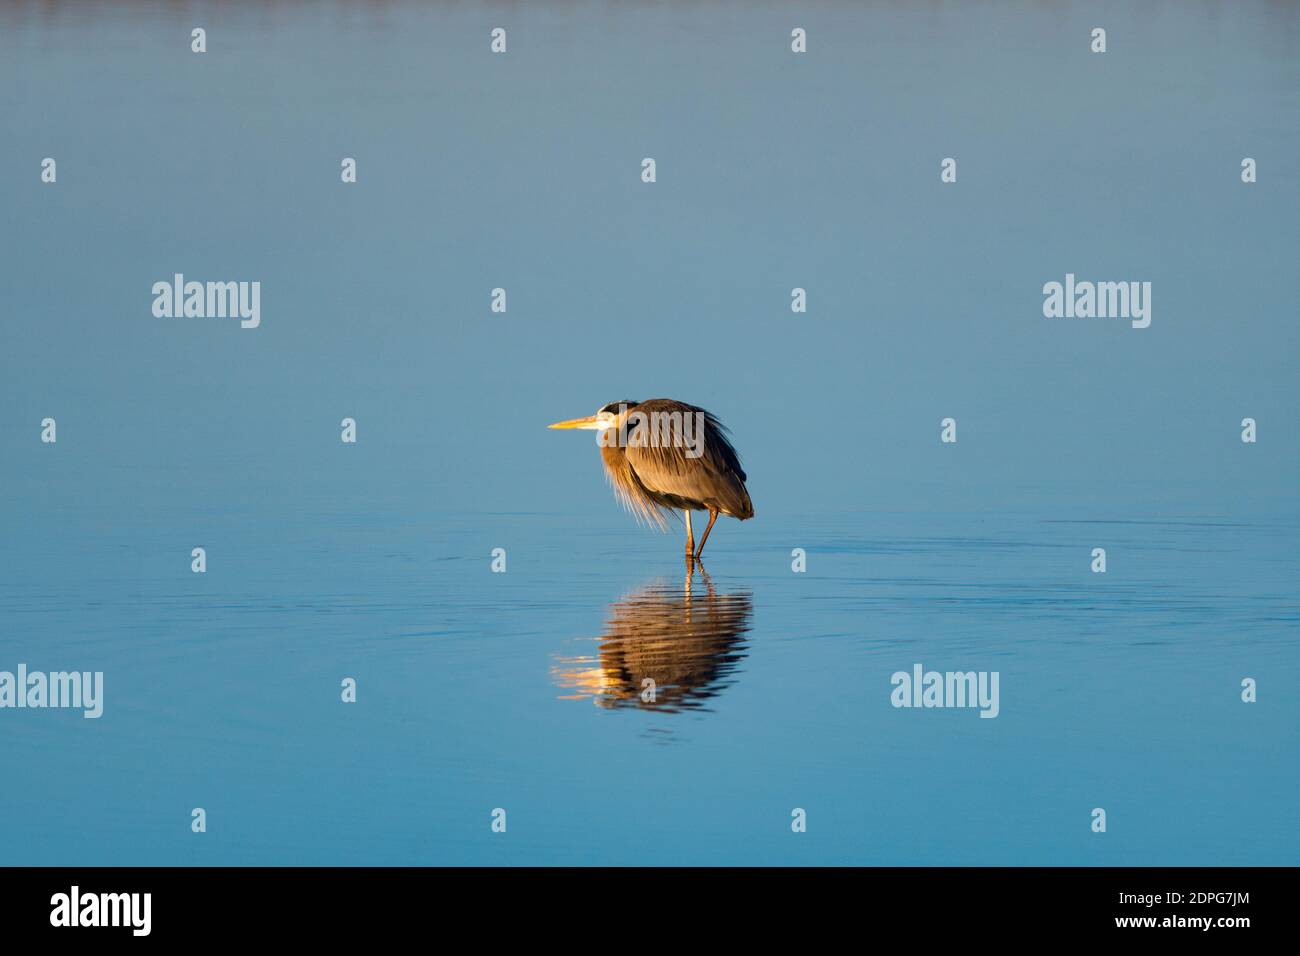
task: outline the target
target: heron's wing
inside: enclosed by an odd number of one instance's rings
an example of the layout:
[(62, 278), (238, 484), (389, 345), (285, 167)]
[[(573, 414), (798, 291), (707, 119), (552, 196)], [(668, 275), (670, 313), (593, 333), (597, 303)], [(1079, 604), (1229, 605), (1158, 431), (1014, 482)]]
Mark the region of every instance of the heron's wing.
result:
[(745, 486), (746, 475), (721, 423), (705, 410), (670, 400), (659, 399), (641, 403), (636, 410), (643, 413), (643, 420), (629, 432), (626, 453), (627, 460), (637, 479), (648, 491), (696, 502), (741, 519), (752, 517), (753, 508)]

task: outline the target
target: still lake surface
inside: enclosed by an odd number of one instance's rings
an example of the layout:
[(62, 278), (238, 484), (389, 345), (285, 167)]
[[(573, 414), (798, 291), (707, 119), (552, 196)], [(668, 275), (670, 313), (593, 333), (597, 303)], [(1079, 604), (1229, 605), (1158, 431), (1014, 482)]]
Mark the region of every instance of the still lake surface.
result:
[[(708, 572), (686, 588), (678, 541), (607, 521), (552, 515), (454, 515), (407, 507), (171, 515), (117, 501), (110, 510), (130, 518), (129, 530), (104, 521), (104, 508), (52, 503), (11, 527), (27, 548), (4, 578), (6, 649), (35, 665), (66, 662), (106, 672), (106, 716), (91, 722), (72, 712), (6, 712), (6, 759), (16, 771), (6, 795), (5, 849), (10, 862), (481, 863), (485, 862), (1284, 863), (1294, 858), (1297, 707), (1285, 690), (1297, 681), (1295, 526), (1187, 518), (1070, 522), (1024, 514), (867, 514), (720, 526)], [(889, 705), (889, 675), (914, 665), (1001, 672), (1000, 715), (991, 721), (970, 710), (903, 711)], [(201, 520), (211, 559), (206, 575), (176, 574), (177, 544)], [(1088, 572), (1089, 547), (1104, 540), (1112, 561), (1106, 576)], [(1236, 698), (1242, 674), (1259, 679), (1262, 703), (1247, 707)], [(808, 573), (792, 574), (786, 547), (797, 540), (810, 553)], [(208, 810), (211, 832), (197, 839), (186, 826), (191, 806)], [(1092, 806), (1109, 810), (1107, 843), (1088, 831)], [(796, 839), (787, 826), (792, 807), (809, 811), (810, 832)], [(657, 704), (639, 702), (641, 673), (662, 683)], [(341, 676), (358, 679), (358, 703), (339, 703)], [(489, 546), (507, 547), (507, 573), (490, 572)], [(489, 833), (489, 810), (507, 809), (507, 836)]]
[[(1296, 864), (1300, 778), (1300, 455), (1294, 275), (1300, 189), (1287, 171), (1300, 153), (1300, 19), (1289, 5), (806, 6), (807, 58), (789, 54), (790, 10), (778, 5), (341, 5), (318, 6), (6, 4), (0, 11), (4, 300), (0, 369), (0, 669), (103, 670), (106, 712), (0, 710), (0, 864), (456, 863)], [(588, 439), (543, 428), (619, 399), (664, 396), (706, 405), (734, 429), (758, 516), (720, 522), (688, 590), (679, 537), (640, 530), (613, 502)], [(1153, 325), (1044, 319), (1041, 287), (1065, 276), (1153, 282)], [(151, 284), (179, 272), (198, 280), (260, 280), (263, 325), (153, 318)], [(914, 666), (1000, 672), (1000, 712), (894, 709), (889, 676)], [(1104, 17), (1111, 51), (1088, 54), (1087, 31)], [(510, 27), (510, 53), (488, 53), (488, 29)], [(646, 673), (664, 676), (654, 705), (638, 697)], [(209, 53), (188, 52), (193, 25), (208, 27)], [(1260, 182), (1240, 183), (1241, 157), (1260, 159)], [(809, 313), (789, 313), (791, 287), (809, 289)], [(937, 182), (944, 156), (959, 158), (958, 183)], [(938, 442), (942, 417), (959, 420), (957, 445)], [(487, 311), (495, 286), (509, 288), (508, 314)], [(339, 183), (342, 156), (358, 158), (358, 183)], [(39, 183), (43, 156), (58, 158), (58, 184)], [(659, 182), (639, 182), (642, 157), (658, 158)], [(58, 444), (38, 441), (43, 417), (58, 419)], [(339, 442), (341, 418), (358, 420), (357, 445)], [(1258, 419), (1259, 443), (1240, 442), (1243, 417)], [(208, 833), (190, 833), (192, 807), (208, 811)], [(1089, 831), (1091, 808), (1107, 809), (1107, 834)], [(1258, 680), (1258, 703), (1240, 702), (1242, 678)], [(357, 703), (339, 701), (343, 677), (357, 679)], [(202, 546), (209, 570), (191, 574), (190, 549)], [(794, 807), (808, 811), (808, 833), (790, 832)], [(1089, 571), (1095, 547), (1107, 549), (1107, 574)], [(489, 830), (496, 807), (507, 809), (507, 834)]]

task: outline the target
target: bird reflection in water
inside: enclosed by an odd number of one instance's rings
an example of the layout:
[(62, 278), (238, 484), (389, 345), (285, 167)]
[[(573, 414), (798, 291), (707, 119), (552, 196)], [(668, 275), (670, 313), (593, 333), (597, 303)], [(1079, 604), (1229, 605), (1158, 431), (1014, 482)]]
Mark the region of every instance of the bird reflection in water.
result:
[(734, 682), (739, 662), (744, 659), (747, 646), (744, 636), (750, 628), (752, 601), (748, 592), (719, 593), (699, 564), (702, 582), (693, 582), (690, 568), (682, 588), (658, 582), (644, 587), (612, 604), (596, 657), (559, 658), (552, 670), (553, 679), (565, 692), (560, 699), (590, 699), (603, 709), (636, 708), (673, 712), (708, 709), (708, 701)]

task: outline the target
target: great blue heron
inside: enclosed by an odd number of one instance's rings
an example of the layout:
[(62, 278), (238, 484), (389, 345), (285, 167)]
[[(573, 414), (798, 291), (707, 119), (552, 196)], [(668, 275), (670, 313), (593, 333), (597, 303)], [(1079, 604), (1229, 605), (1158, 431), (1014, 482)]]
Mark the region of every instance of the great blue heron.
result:
[[(719, 513), (745, 520), (754, 516), (753, 506), (745, 485), (746, 475), (722, 424), (706, 410), (671, 399), (655, 399), (643, 402), (629, 400), (607, 404), (593, 416), (550, 424), (552, 429), (586, 429), (599, 431), (598, 444), (606, 473), (618, 497), (639, 520), (665, 528), (664, 513), (679, 510), (685, 514), (687, 558), (698, 560)], [(709, 511), (709, 521), (696, 551), (694, 545), (691, 510)]]

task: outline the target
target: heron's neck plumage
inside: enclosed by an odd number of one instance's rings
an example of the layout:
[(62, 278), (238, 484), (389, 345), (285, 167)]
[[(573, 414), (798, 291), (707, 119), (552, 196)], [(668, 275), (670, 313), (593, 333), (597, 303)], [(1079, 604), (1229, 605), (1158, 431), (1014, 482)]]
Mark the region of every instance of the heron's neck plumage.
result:
[(628, 460), (625, 449), (612, 442), (608, 445), (601, 444), (600, 453), (606, 474), (616, 494), (625, 507), (641, 521), (661, 527), (665, 526), (664, 517), (660, 507), (638, 479)]

